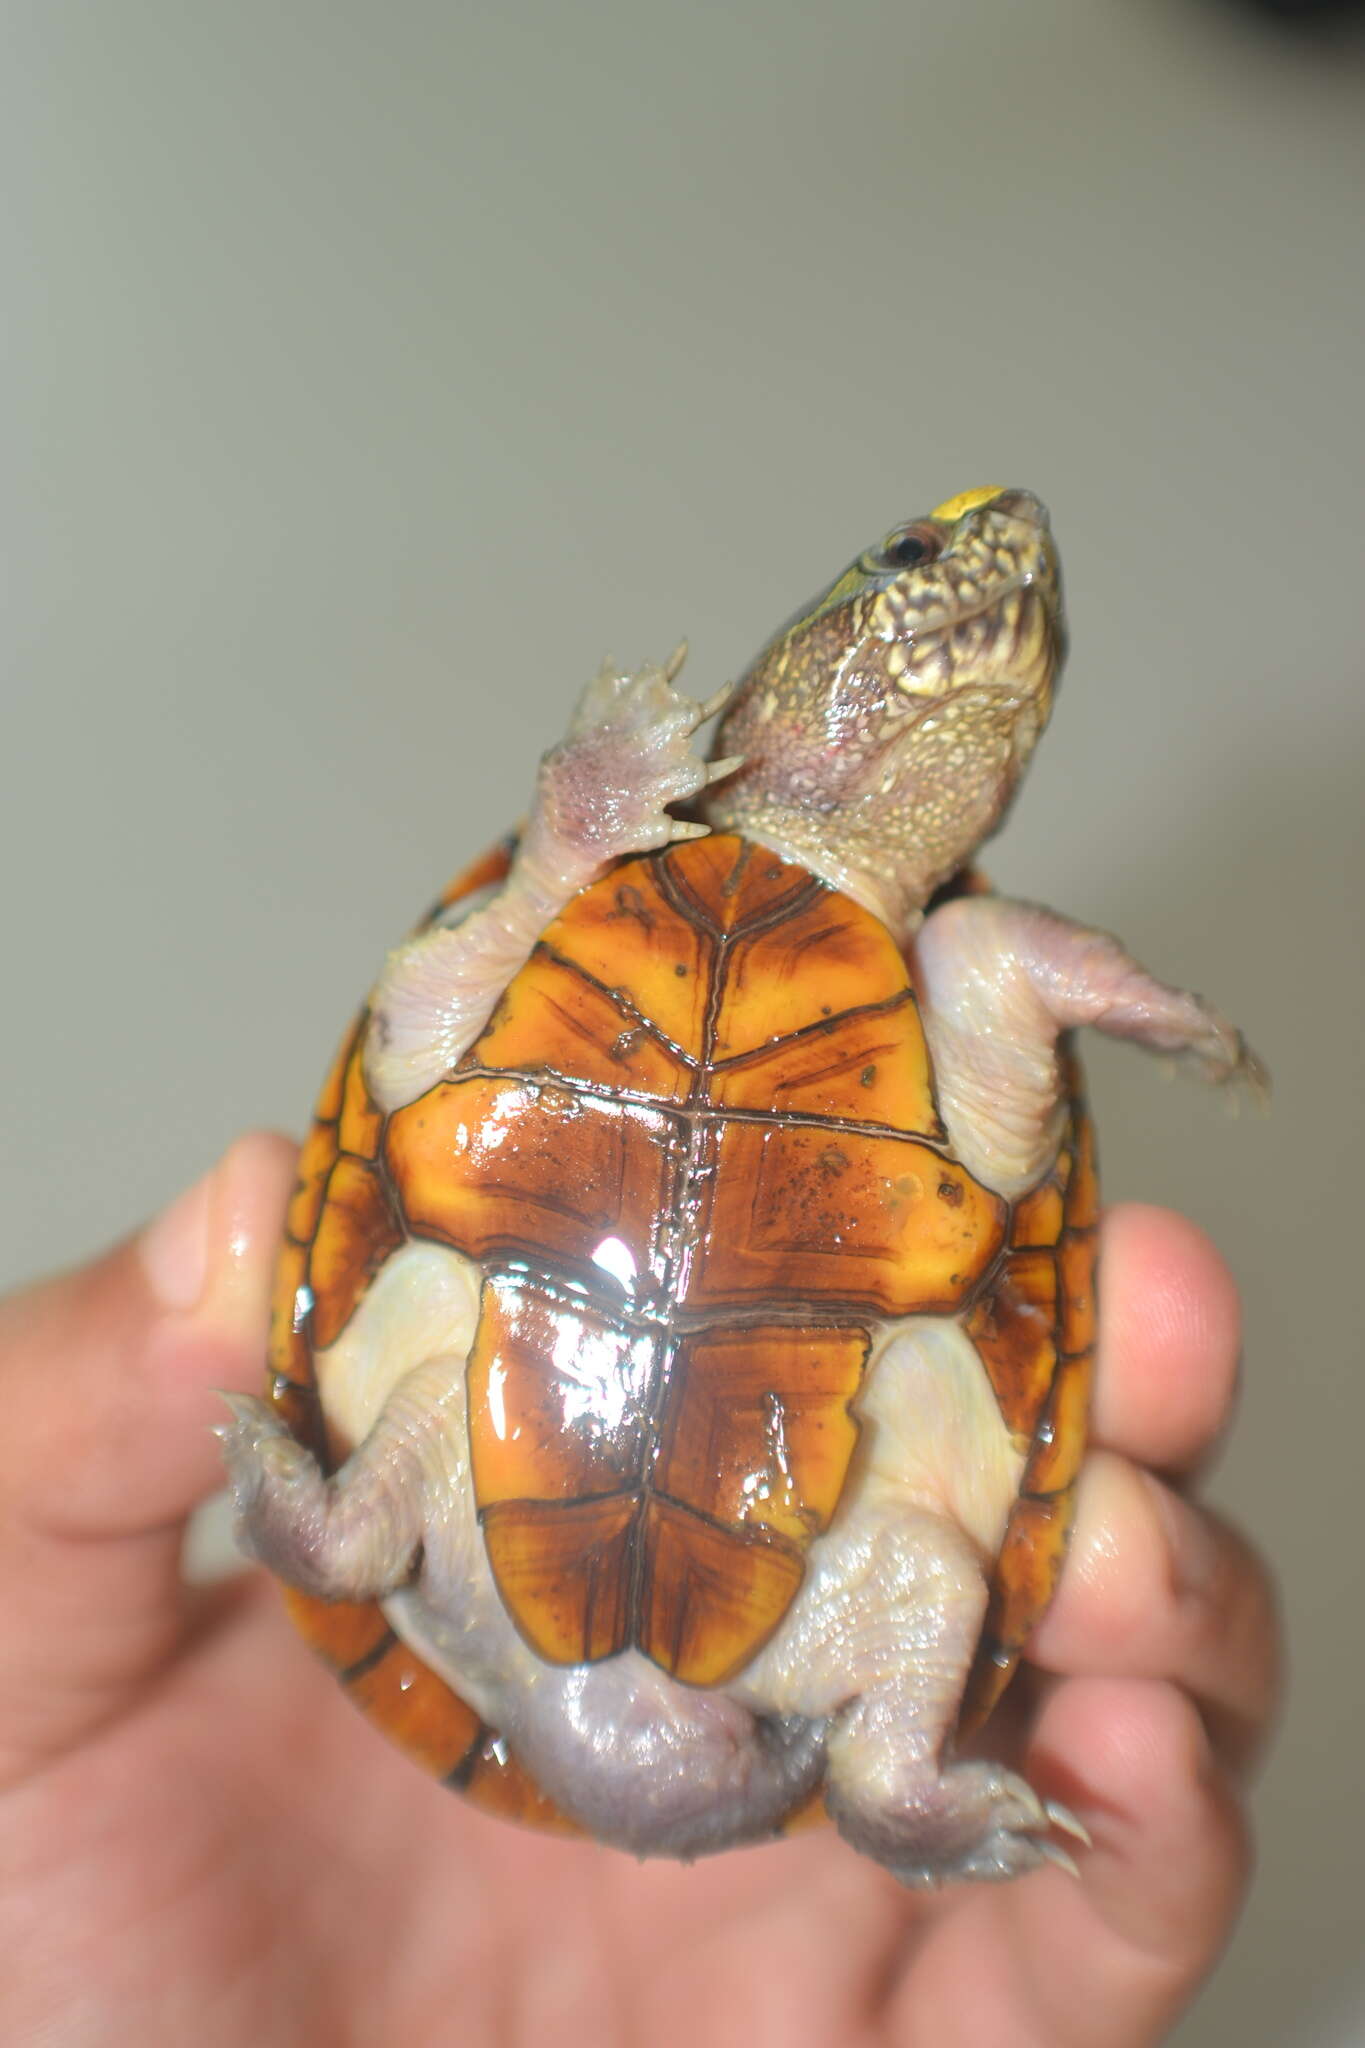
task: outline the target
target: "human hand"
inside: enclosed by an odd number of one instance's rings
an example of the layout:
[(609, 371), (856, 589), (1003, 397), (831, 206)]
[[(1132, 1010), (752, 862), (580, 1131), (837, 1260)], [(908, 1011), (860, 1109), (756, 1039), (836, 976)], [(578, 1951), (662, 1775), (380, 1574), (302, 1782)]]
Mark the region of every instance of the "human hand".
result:
[(0, 2044), (227, 2048), (571, 2042), (870, 2048), (1136, 2048), (1159, 2040), (1213, 1965), (1239, 1905), (1250, 1868), (1242, 1789), (1273, 1712), (1279, 1655), (1268, 1576), (1241, 1538), (1178, 1491), (1220, 1433), (1232, 1401), (1238, 1348), (1236, 1297), (1224, 1266), (1194, 1227), (1158, 1209), (1121, 1208), (1108, 1215), (1094, 1442), (1064, 1582), (1008, 1701), (1002, 1731), (1039, 1792), (1063, 1800), (1091, 1831), (1077, 1880), (1052, 1867), (1006, 1884), (911, 1895), (825, 1830), (684, 1868), (508, 1828), (441, 1790), (374, 1734), (295, 1636), (263, 1574), (188, 1593), (178, 1570), (186, 1516), (219, 1483), (213, 1389), (258, 1386), (269, 1274), (293, 1162), (284, 1140), (251, 1137), (139, 1240), (0, 1304), (0, 1953)]

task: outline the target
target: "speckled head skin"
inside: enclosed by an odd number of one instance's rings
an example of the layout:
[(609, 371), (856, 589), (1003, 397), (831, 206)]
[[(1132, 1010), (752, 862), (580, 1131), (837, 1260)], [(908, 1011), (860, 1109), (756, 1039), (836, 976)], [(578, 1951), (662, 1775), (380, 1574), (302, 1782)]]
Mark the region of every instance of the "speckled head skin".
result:
[(1046, 510), (1029, 491), (995, 488), (964, 492), (925, 517), (895, 527), (774, 636), (741, 679), (716, 739), (717, 756), (744, 756), (743, 768), (708, 794), (702, 812), (713, 828), (738, 830), (795, 858), (877, 908), (893, 928), (913, 929), (929, 897), (999, 825), (1048, 716), (1065, 647), (1058, 564)]

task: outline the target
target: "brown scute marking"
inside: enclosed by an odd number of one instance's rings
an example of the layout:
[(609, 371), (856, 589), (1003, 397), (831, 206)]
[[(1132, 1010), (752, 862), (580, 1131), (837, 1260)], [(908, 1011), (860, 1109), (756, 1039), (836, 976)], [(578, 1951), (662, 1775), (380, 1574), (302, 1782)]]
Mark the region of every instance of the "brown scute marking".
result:
[(714, 1060), (730, 1059), (831, 1018), (830, 988), (843, 986), (858, 991), (859, 1009), (887, 1003), (903, 995), (909, 985), (901, 949), (880, 921), (847, 898), (823, 888), (779, 921), (737, 938), (730, 947), (715, 1030)]
[(345, 1076), (338, 1138), (341, 1150), (371, 1160), (377, 1155), (383, 1130), (384, 1116), (372, 1100), (364, 1074), (364, 1033), (359, 1038)]
[(1044, 1408), (1057, 1364), (1057, 1276), (1054, 1254), (1045, 1250), (1027, 1250), (1009, 1254), (989, 1291), (974, 1306), (964, 1323), (987, 1371), (1006, 1425), (1014, 1435), (1031, 1438)]
[(286, 1235), (305, 1246), (313, 1234), (324, 1198), (326, 1183), (339, 1149), (337, 1125), (318, 1122), (313, 1125), (300, 1151), (294, 1186), (286, 1213)]
[(273, 1280), (267, 1357), (271, 1376), (281, 1381), (308, 1384), (312, 1382), (312, 1355), (307, 1333), (312, 1296), (307, 1291), (309, 1247), (286, 1238), (278, 1253)]
[(714, 834), (667, 851), (658, 862), (681, 901), (707, 925), (726, 936), (758, 923), (781, 917), (805, 895), (828, 892), (799, 864), (787, 863), (733, 834)]
[(793, 1541), (802, 1550), (829, 1525), (841, 1496), (859, 1431), (849, 1407), (860, 1386), (870, 1342), (863, 1328), (812, 1329), (768, 1323), (733, 1332), (706, 1331), (683, 1339), (671, 1378), (672, 1397), (662, 1425), (653, 1476), (654, 1490), (717, 1521), (739, 1528), (767, 1528)]
[(653, 1497), (646, 1505), (644, 1540), (644, 1591), (640, 1648), (680, 1682), (705, 1687), (723, 1683), (747, 1663), (780, 1622), (805, 1575), (802, 1553), (771, 1534), (745, 1534), (721, 1529), (673, 1503)]
[(632, 1533), (639, 1503), (634, 1495), (560, 1503), (524, 1502), (494, 1503), (482, 1515), (488, 1558), (506, 1608), (530, 1646), (549, 1663), (559, 1665), (598, 1661), (625, 1648), (629, 1639)]
[(449, 1780), (470, 1802), (489, 1814), (546, 1832), (579, 1837), (584, 1831), (542, 1792), (533, 1778), (498, 1735), (490, 1731), (482, 1742), (468, 1754), (457, 1773)]
[(1097, 1319), (1095, 1286), (1097, 1251), (1097, 1232), (1093, 1229), (1080, 1233), (1066, 1232), (1059, 1250), (1059, 1259), (1062, 1299), (1061, 1339), (1063, 1350), (1069, 1353), (1091, 1350), (1096, 1340)]
[(365, 1663), (354, 1678), (341, 1680), (350, 1700), (432, 1775), (446, 1779), (459, 1770), (469, 1752), (485, 1731), (477, 1713), (396, 1636), (391, 1647), (373, 1663)]
[(709, 1098), (719, 1107), (781, 1113), (790, 1112), (885, 1125), (888, 1129), (941, 1140), (943, 1134), (933, 1099), (927, 1051), (912, 992), (906, 985), (882, 1005), (858, 1009), (716, 1066), (710, 1078)]
[(1078, 1476), (1084, 1452), (1091, 1374), (1091, 1355), (1086, 1353), (1063, 1360), (1058, 1366), (1021, 1483), (1021, 1492), (1037, 1495), (1055, 1494), (1069, 1487)]
[[(545, 946), (608, 990), (618, 990), (664, 1039), (693, 1061), (701, 1058), (714, 948), (712, 938), (676, 907), (662, 885), (657, 864), (647, 857), (625, 863), (601, 882), (577, 896), (541, 936)], [(687, 971), (680, 977), (675, 970), (680, 963)]]
[(499, 1502), (572, 1500), (642, 1485), (649, 1401), (658, 1341), (648, 1334), (631, 1331), (588, 1302), (557, 1298), (525, 1276), (498, 1274), (485, 1281), (479, 1323), (468, 1366), (469, 1431), (476, 1497), (480, 1510)]
[(667, 1101), (683, 1101), (691, 1085), (691, 1069), (632, 1013), (623, 1009), (608, 990), (585, 977), (576, 967), (540, 946), (505, 994), (488, 1026), (461, 1063), (461, 1068), (529, 1069), (543, 1063), (552, 1048), (555, 1074), (591, 1086), (632, 1091)]
[(402, 1239), (376, 1171), (368, 1164), (343, 1153), (334, 1164), (311, 1252), (308, 1277), (313, 1296), (311, 1343), (319, 1350), (331, 1345), (341, 1333), (374, 1274)]
[[(785, 1298), (838, 1300), (880, 1315), (952, 1312), (995, 1258), (1005, 1233), (1006, 1207), (954, 1162), (910, 1140), (843, 1134), (835, 1147), (818, 1124), (772, 1125), (725, 1123), (710, 1141), (688, 1305), (738, 1305)], [(938, 1192), (946, 1183), (961, 1190), (960, 1201), (949, 1201)]]
[(532, 1252), (538, 1261), (561, 1265), (598, 1284), (603, 1276), (593, 1257), (609, 1237), (629, 1248), (638, 1274), (649, 1276), (660, 1223), (671, 1208), (674, 1128), (665, 1116), (643, 1105), (606, 1100), (530, 1080), (475, 1076), (441, 1084), (390, 1117), (384, 1150), (412, 1232), (444, 1241), (475, 1258)]

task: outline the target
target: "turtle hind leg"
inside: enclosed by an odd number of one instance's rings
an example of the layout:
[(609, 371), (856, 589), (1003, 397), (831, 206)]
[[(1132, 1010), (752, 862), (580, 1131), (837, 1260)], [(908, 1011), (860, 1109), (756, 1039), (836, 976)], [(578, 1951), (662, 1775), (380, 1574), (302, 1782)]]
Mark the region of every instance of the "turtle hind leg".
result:
[(782, 1704), (794, 1686), (806, 1712), (826, 1707), (827, 1808), (852, 1847), (882, 1863), (903, 1883), (925, 1888), (960, 1879), (1003, 1879), (1050, 1861), (1070, 1861), (1048, 1838), (1055, 1827), (1082, 1838), (1084, 1832), (1065, 1810), (1042, 1800), (1022, 1778), (993, 1762), (959, 1759), (952, 1753), (953, 1728), (987, 1604), (979, 1551), (967, 1535), (943, 1514), (879, 1506), (851, 1518), (838, 1552), (825, 1562), (812, 1595), (809, 1625), (792, 1640)]
[(240, 1547), (300, 1590), (326, 1599), (363, 1600), (390, 1593), (408, 1580), (420, 1547), (433, 1491), (445, 1483), (439, 1452), (445, 1411), (453, 1394), (462, 1398), (463, 1357), (433, 1358), (407, 1374), (392, 1390), (374, 1427), (335, 1474), (326, 1476), (312, 1453), (298, 1443), (268, 1405), (247, 1395), (225, 1395), (233, 1419), (215, 1427), (224, 1449)]

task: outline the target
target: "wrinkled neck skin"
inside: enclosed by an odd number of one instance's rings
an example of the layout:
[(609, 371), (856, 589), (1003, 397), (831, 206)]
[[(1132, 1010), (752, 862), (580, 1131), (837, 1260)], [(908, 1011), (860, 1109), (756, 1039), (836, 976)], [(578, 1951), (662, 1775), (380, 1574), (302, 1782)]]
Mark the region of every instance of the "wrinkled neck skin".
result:
[(846, 829), (833, 831), (830, 818), (775, 802), (741, 816), (715, 815), (716, 806), (702, 805), (702, 815), (719, 831), (737, 831), (785, 859), (801, 864), (877, 916), (899, 940), (909, 940), (921, 924), (927, 903), (946, 876), (925, 855), (918, 861), (889, 862), (866, 832), (850, 828), (858, 822), (845, 814), (838, 822)]
[(916, 762), (891, 788), (823, 805), (795, 800), (769, 776), (744, 771), (707, 792), (699, 813), (713, 829), (739, 832), (790, 860), (800, 862), (874, 914), (903, 942), (912, 938), (935, 891), (966, 864), (1003, 821), (1031, 747), (1032, 733), (1022, 746), (1015, 717), (981, 716), (981, 706), (963, 705), (962, 729), (971, 726), (971, 747), (956, 745), (960, 721), (951, 717), (935, 728), (933, 747), (916, 747)]

